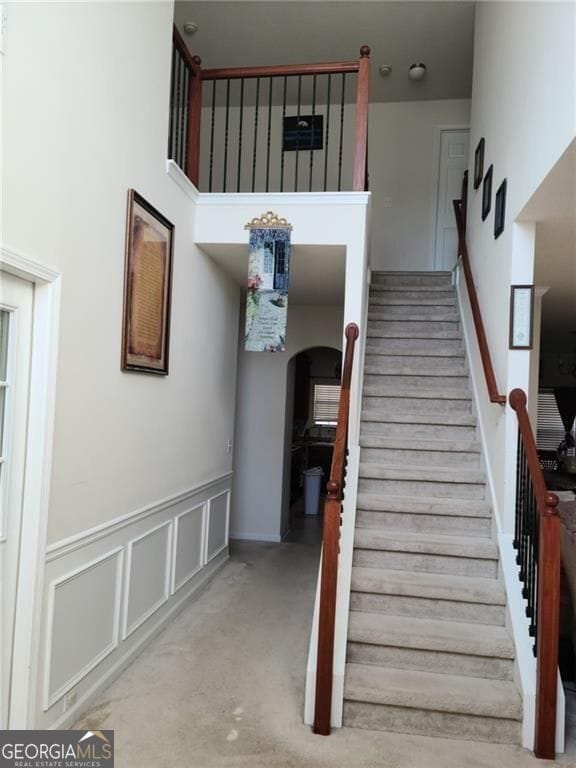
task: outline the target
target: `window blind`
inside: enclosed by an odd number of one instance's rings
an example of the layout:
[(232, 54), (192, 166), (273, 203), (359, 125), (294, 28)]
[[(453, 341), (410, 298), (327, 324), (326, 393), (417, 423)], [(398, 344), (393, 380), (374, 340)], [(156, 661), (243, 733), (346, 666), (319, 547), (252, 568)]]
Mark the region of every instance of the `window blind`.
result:
[(537, 438), (537, 447), (541, 450), (556, 450), (566, 434), (564, 428), (557, 406), (553, 390), (541, 390), (538, 395)]
[(340, 385), (317, 385), (314, 385), (314, 399), (313, 416), (315, 424), (337, 424), (340, 392)]

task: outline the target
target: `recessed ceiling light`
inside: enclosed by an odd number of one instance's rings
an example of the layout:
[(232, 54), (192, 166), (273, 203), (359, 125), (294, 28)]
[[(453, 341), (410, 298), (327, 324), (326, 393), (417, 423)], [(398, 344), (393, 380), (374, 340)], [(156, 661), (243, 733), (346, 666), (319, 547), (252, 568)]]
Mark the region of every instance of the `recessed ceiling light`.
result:
[(379, 66), (379, 72), (381, 76), (386, 77), (391, 74), (392, 69), (391, 65), (383, 64)]
[(424, 63), (420, 62), (411, 65), (409, 69), (408, 74), (409, 78), (416, 81), (422, 80), (426, 74), (427, 69)]
[(183, 29), (186, 34), (191, 35), (197, 32), (199, 26), (195, 23), (190, 21), (183, 24)]

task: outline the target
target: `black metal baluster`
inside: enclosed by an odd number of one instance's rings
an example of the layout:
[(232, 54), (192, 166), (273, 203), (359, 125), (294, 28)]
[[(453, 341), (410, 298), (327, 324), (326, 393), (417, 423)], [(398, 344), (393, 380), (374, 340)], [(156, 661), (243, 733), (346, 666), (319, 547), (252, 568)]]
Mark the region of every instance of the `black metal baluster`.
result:
[(312, 191), (313, 172), (314, 152), (314, 132), (316, 97), (317, 75), (313, 74), (312, 108), (312, 124), (310, 140), (310, 149), (309, 172), (309, 191)]
[(184, 131), (185, 123), (185, 112), (187, 104), (185, 87), (186, 73), (186, 65), (184, 60), (181, 56), (181, 78), (180, 115), (180, 137), (179, 160), (179, 166), (185, 171), (185, 135)]
[(237, 192), (240, 192), (241, 182), (242, 145), (243, 119), (244, 84), (244, 78), (240, 78), (240, 96), (239, 129), (238, 152), (237, 186)]
[(280, 191), (283, 192), (284, 174), (284, 164), (285, 160), (284, 147), (284, 125), (286, 113), (287, 76), (284, 76), (283, 93), (282, 127), (281, 129), (282, 133), (282, 142), (281, 157), (280, 180)]
[(329, 134), (330, 115), (331, 87), (331, 74), (328, 74), (326, 107), (326, 118), (325, 141), (324, 154), (325, 152), (324, 171), (324, 191), (327, 191), (327, 178), (328, 162)]
[(226, 84), (226, 96), (225, 119), (224, 153), (223, 164), (223, 192), (227, 192), (227, 171), (228, 149), (229, 127), (229, 116), (230, 94), (230, 79), (227, 79)]
[(209, 186), (208, 191), (212, 192), (213, 169), (214, 153), (214, 143), (215, 121), (216, 90), (216, 80), (212, 80), (212, 94), (211, 117), (210, 147), (209, 177)]
[(174, 115), (175, 83), (175, 74), (176, 52), (175, 46), (173, 46), (172, 51), (171, 81), (170, 90), (170, 103), (169, 126), (168, 157), (174, 160), (173, 144), (174, 146)]
[(300, 118), (301, 96), (301, 89), (302, 77), (298, 75), (298, 85), (297, 108), (297, 138), (295, 158), (295, 173), (294, 192), (298, 192), (298, 182), (299, 160), (300, 132)]
[(184, 75), (184, 93), (183, 112), (184, 116), (183, 135), (184, 139), (183, 144), (183, 162), (182, 167), (186, 174), (188, 171), (188, 157), (189, 125), (188, 96), (191, 73), (187, 66), (185, 66)]
[(256, 170), (257, 156), (257, 141), (258, 131), (259, 109), (260, 77), (256, 78), (256, 94), (255, 103), (254, 126), (254, 142), (253, 147), (252, 170), (252, 183), (251, 192), (255, 191)]
[(342, 92), (341, 97), (340, 120), (340, 130), (339, 149), (338, 172), (338, 191), (341, 191), (342, 164), (343, 144), (344, 113), (345, 99), (345, 91), (346, 73), (342, 73)]
[(268, 96), (269, 100), (267, 133), (267, 149), (266, 172), (266, 192), (270, 191), (269, 190), (270, 156), (271, 146), (271, 128), (272, 106), (273, 84), (273, 78), (272, 75), (269, 79), (269, 92)]
[(520, 432), (518, 433), (517, 448), (516, 475), (516, 487), (515, 510), (515, 525), (513, 546), (516, 550), (516, 563), (518, 564), (519, 553), (522, 510), (521, 501), (521, 466), (522, 462), (521, 449), (522, 449)]

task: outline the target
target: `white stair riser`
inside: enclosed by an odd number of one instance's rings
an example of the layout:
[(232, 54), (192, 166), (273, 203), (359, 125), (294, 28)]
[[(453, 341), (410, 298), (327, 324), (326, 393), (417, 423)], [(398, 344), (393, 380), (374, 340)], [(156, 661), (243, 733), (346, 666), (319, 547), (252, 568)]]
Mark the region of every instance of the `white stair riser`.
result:
[(350, 604), (351, 610), (381, 613), (418, 618), (443, 619), (451, 621), (460, 621), (478, 624), (486, 624), (494, 626), (505, 626), (505, 607), (501, 605), (485, 604), (479, 603), (389, 594), (381, 594), (352, 591)]
[(365, 369), (364, 382), (364, 386), (384, 387), (388, 386), (393, 387), (406, 387), (412, 389), (425, 388), (436, 389), (442, 385), (450, 390), (470, 394), (468, 375), (463, 374), (460, 376), (453, 376), (447, 381), (440, 376), (432, 376), (423, 374), (417, 375), (412, 375), (388, 373), (372, 373)]
[(455, 499), (467, 499), (484, 500), (486, 495), (486, 489), (484, 484), (449, 483), (414, 480), (388, 479), (361, 477), (359, 481), (358, 490), (362, 492), (366, 491), (397, 496), (425, 497)]
[(416, 339), (374, 339), (368, 338), (366, 345), (366, 354), (372, 354), (383, 355), (387, 354), (404, 355), (413, 355), (431, 357), (437, 355), (456, 355), (463, 358), (463, 348), (460, 340)]
[(432, 670), (436, 673), (452, 674), (499, 680), (512, 680), (514, 668), (513, 660), (451, 652), (417, 649), (387, 645), (377, 645), (353, 641), (349, 641), (347, 649), (347, 660), (354, 663), (369, 664), (391, 667), (395, 669), (408, 669), (428, 672)]
[(375, 409), (384, 413), (402, 413), (418, 415), (443, 414), (461, 414), (470, 415), (472, 405), (470, 400), (458, 399), (454, 400), (425, 398), (373, 396), (374, 395), (364, 396), (362, 405), (364, 409)]
[(477, 469), (481, 467), (480, 454), (471, 452), (439, 451), (410, 450), (379, 448), (361, 448), (361, 462), (370, 462), (400, 466), (441, 467), (456, 467)]
[(354, 549), (353, 565), (357, 566), (442, 574), (457, 576), (463, 576), (489, 578), (497, 578), (497, 560), (468, 557), (457, 557), (446, 555), (370, 549)]
[[(351, 727), (441, 737), (500, 743), (519, 743), (521, 724), (517, 721), (497, 718), (455, 714), (384, 705), (345, 701), (344, 706), (344, 725)], [(473, 690), (473, 681), (471, 681), (471, 694)]]
[(372, 272), (371, 279), (374, 284), (403, 287), (416, 286), (451, 286), (452, 282), (450, 273), (400, 273)]
[(362, 435), (374, 435), (412, 439), (417, 443), (419, 439), (460, 440), (474, 440), (476, 436), (476, 428), (469, 426), (436, 425), (383, 422), (372, 421), (368, 422), (363, 421), (361, 427)]
[(399, 531), (411, 533), (417, 532), (435, 534), (460, 535), (464, 534), (474, 537), (489, 537), (491, 532), (491, 522), (490, 518), (420, 514), (410, 514), (399, 512), (378, 512), (367, 510), (357, 510), (356, 527), (367, 528), (373, 528), (385, 531)]

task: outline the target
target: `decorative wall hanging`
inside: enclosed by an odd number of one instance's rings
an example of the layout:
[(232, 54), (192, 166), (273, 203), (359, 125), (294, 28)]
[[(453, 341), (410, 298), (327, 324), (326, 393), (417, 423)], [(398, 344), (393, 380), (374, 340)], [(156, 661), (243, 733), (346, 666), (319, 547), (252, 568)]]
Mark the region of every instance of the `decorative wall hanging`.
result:
[(484, 178), (482, 196), (482, 220), (484, 221), (487, 217), (491, 209), (492, 187), (493, 169), (493, 165), (490, 165)]
[(534, 297), (534, 285), (511, 285), (510, 312), (510, 326), (509, 349), (526, 350), (532, 349), (533, 341), (533, 319)]
[(168, 375), (172, 259), (173, 253), (173, 225), (132, 188), (128, 194), (125, 265), (122, 358), (121, 366), (123, 370)]
[(507, 180), (504, 179), (496, 192), (495, 203), (494, 237), (498, 238), (505, 228), (505, 214), (506, 200)]
[(278, 352), (285, 351), (290, 255), (290, 242), (292, 225), (270, 210), (259, 218), (255, 218), (244, 227), (250, 230), (249, 243), (249, 267), (247, 289), (245, 344), (246, 351), (257, 351)]
[(478, 189), (482, 181), (484, 168), (484, 159), (485, 139), (481, 138), (475, 150), (474, 171), (474, 190)]

